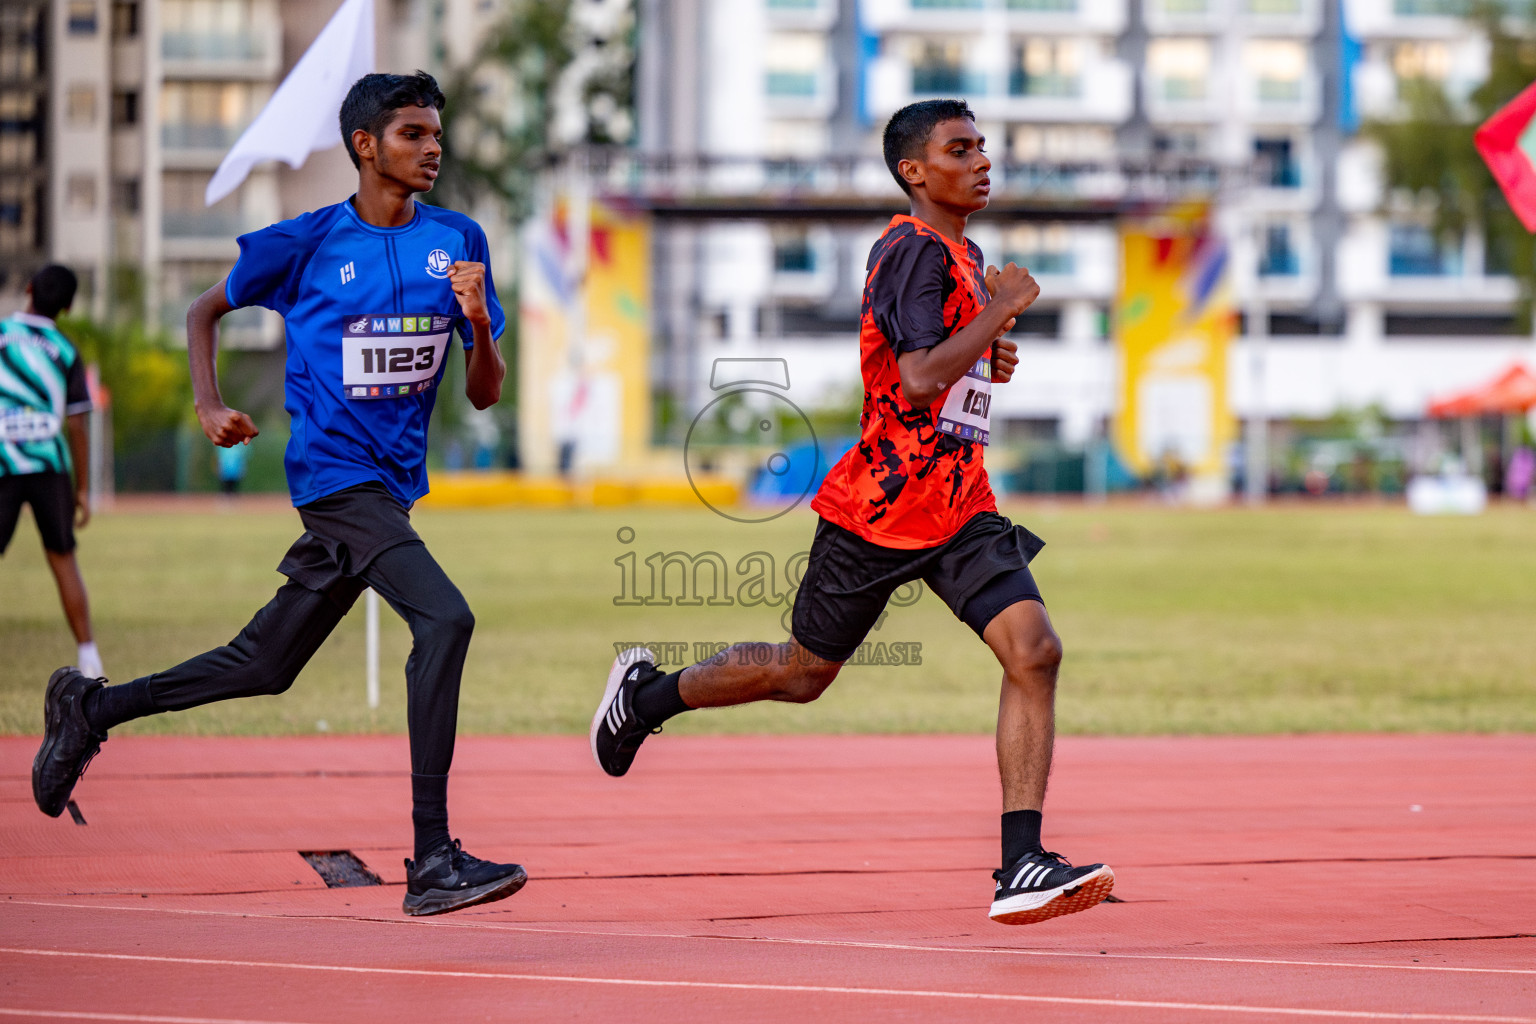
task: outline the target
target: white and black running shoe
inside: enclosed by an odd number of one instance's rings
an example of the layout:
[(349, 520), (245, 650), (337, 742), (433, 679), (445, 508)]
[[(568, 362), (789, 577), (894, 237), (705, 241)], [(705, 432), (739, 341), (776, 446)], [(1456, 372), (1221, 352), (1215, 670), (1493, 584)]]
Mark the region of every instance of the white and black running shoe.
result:
[(1030, 924), (1092, 908), (1109, 896), (1114, 884), (1112, 868), (1102, 864), (1074, 867), (1058, 854), (1038, 850), (1027, 855), (1014, 864), (994, 872), (997, 885), (989, 916), (998, 923), (1014, 925)]
[(590, 732), (590, 744), (595, 761), (609, 776), (620, 777), (628, 771), (642, 742), (654, 730), (638, 718), (633, 707), (634, 695), (638, 686), (661, 675), (654, 663), (655, 656), (648, 648), (628, 648), (617, 656), (610, 670), (604, 694), (592, 721)]
[(444, 913), (505, 899), (520, 890), (528, 879), (521, 865), (487, 862), (464, 852), (459, 840), (453, 839), (423, 856), (419, 862), (406, 858), (407, 890), (401, 908), (410, 916), (424, 916)]

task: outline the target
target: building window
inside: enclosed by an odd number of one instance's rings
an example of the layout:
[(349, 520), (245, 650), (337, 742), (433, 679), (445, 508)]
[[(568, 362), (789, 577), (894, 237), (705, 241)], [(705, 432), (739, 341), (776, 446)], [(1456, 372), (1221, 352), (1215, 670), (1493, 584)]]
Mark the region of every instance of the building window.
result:
[(1394, 74), (1399, 81), (1421, 78), (1426, 78), (1436, 81), (1444, 81), (1449, 75), (1451, 67), (1451, 57), (1448, 45), (1441, 41), (1407, 41), (1391, 44), (1391, 63)]
[(94, 35), (97, 30), (97, 0), (69, 0), (66, 12), (66, 30), (73, 35)]
[(1037, 38), (1015, 44), (1013, 66), (1010, 72), (1009, 94), (1016, 96), (1067, 97), (1078, 95), (1080, 91), (1081, 53), (1079, 44), (1073, 40)]
[(1302, 14), (1302, 0), (1247, 0), (1246, 7), (1249, 14), (1266, 17), (1296, 16)]
[(1070, 230), (1063, 224), (1021, 225), (1005, 230), (1003, 237), (1004, 261), (1015, 263), (1034, 274), (1067, 275), (1073, 274), (1075, 263)]
[(96, 205), (96, 178), (91, 174), (72, 174), (66, 179), (65, 201), (68, 212), (74, 215), (87, 215), (95, 212)]
[(967, 69), (963, 44), (959, 41), (928, 40), (919, 44), (914, 57), (912, 71), (912, 91), (917, 94), (966, 94), (977, 95), (985, 93), (985, 80), (982, 74)]
[(1254, 81), (1258, 101), (1262, 104), (1282, 104), (1299, 102), (1303, 96), (1304, 81), (1307, 71), (1307, 52), (1304, 43), (1290, 40), (1264, 40), (1251, 42), (1244, 47), (1243, 56), (1244, 64)]
[(788, 235), (774, 240), (774, 268), (777, 273), (800, 274), (812, 274), (818, 269), (815, 249), (806, 234)]
[(1301, 183), (1300, 167), (1295, 157), (1293, 139), (1286, 137), (1274, 138), (1258, 138), (1254, 140), (1255, 182), (1262, 187), (1277, 188), (1298, 188)]
[(1435, 232), (1426, 226), (1418, 225), (1392, 224), (1389, 233), (1389, 272), (1391, 276), (1458, 276), (1461, 272), (1461, 256), (1460, 247), (1436, 236)]
[(66, 120), (70, 127), (85, 128), (95, 124), (97, 93), (93, 86), (75, 85), (68, 88), (66, 96)]
[(161, 91), (160, 116), (163, 145), (172, 149), (226, 149), (234, 143), (252, 116), (250, 87), (242, 83), (192, 82), (167, 82)]
[(765, 51), (765, 88), (769, 97), (798, 98), (811, 98), (821, 92), (826, 69), (829, 65), (827, 42), (824, 36), (807, 33), (775, 33), (768, 38)]
[(1088, 163), (1113, 160), (1116, 152), (1113, 131), (1104, 128), (1068, 125), (1020, 125), (1011, 129), (1009, 137), (1009, 158), (1016, 163), (1052, 162), (1073, 163)]
[(138, 177), (117, 178), (113, 183), (112, 205), (115, 213), (130, 215), (137, 215), (141, 209), (141, 183)]
[(139, 120), (139, 93), (134, 90), (120, 90), (113, 93), (112, 102), (112, 123), (114, 127), (122, 127), (136, 125)]
[(112, 7), (112, 28), (113, 38), (119, 40), (136, 39), (139, 34), (139, 20), (140, 4), (135, 0), (117, 0)]
[(1158, 98), (1170, 102), (1202, 101), (1208, 98), (1208, 86), (1212, 63), (1211, 46), (1209, 40), (1188, 38), (1164, 38), (1151, 40), (1147, 50), (1147, 62)]
[(1259, 258), (1258, 273), (1265, 277), (1286, 277), (1297, 276), (1300, 272), (1300, 261), (1289, 224), (1271, 224), (1265, 226)]
[(258, 59), (265, 56), (264, 35), (255, 30), (248, 0), (162, 0), (160, 16), (162, 27), (162, 54), (166, 59), (210, 61)]

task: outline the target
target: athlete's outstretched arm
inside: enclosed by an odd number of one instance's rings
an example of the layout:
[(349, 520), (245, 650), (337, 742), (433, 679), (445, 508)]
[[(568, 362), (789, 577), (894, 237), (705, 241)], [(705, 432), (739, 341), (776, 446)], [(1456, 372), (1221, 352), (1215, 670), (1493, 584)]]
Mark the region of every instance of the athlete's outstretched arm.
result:
[(194, 408), (205, 435), (218, 446), (231, 447), (256, 437), (259, 432), (248, 415), (225, 405), (219, 391), (215, 358), (217, 347), (219, 318), (235, 309), (228, 301), (225, 290), (226, 282), (222, 280), (197, 298), (190, 306), (187, 316), (188, 350), (194, 397)]
[[(1039, 294), (1039, 286), (1027, 271), (1009, 263), (1000, 271), (989, 267), (986, 277), (991, 300), (971, 322), (938, 345), (903, 353), (897, 358), (903, 393), (914, 409), (925, 409), (965, 374), (1012, 325), (1013, 320), (1033, 303)], [(1017, 362), (1015, 345), (996, 353), (994, 380), (1000, 383), (1009, 379)]]
[(449, 278), (463, 314), (473, 327), (473, 345), (466, 353), (466, 394), (475, 408), (483, 410), (499, 402), (506, 369), (498, 344), (491, 331), (491, 320), (485, 294), (485, 267), (482, 263), (457, 260), (449, 270)]

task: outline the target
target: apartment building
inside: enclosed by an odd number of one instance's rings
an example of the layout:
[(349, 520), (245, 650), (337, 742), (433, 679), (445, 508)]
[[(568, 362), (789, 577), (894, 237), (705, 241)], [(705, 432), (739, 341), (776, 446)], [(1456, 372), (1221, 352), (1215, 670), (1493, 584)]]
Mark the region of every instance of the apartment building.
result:
[[(0, 245), (9, 245), (12, 216), (21, 235), (41, 231), (39, 249), (81, 273), (84, 305), (105, 314), (109, 302), (139, 304), (146, 319), (179, 333), (190, 300), (223, 277), (237, 257), (236, 235), (335, 201), (355, 188), (355, 174), (342, 147), (315, 154), (298, 170), (278, 164), (258, 166), (239, 190), (208, 208), (204, 189), (221, 160), (340, 4), (299, 0), (46, 0), (32, 5), (7, 5), (0, 13), (0, 103), (10, 112), (33, 97), (46, 114), (35, 137), (11, 128), (17, 121), (0, 114), (0, 159), (8, 171), (0, 204)], [(475, 19), (495, 15), (476, 0), (434, 5), (424, 0), (376, 0), (377, 51), (382, 67), (440, 65), (443, 26), (466, 28), (472, 39)], [(224, 318), (223, 343), (236, 347), (269, 348), (281, 342), (281, 322), (264, 310), (246, 309)], [(38, 180), (43, 209), (8, 212), (5, 195), (24, 193), (29, 174)], [(23, 44), (24, 9), (39, 11), (41, 58)], [(34, 80), (9, 72), (19, 62), (46, 60), (46, 69)]]
[[(1531, 338), (1515, 333), (1514, 286), (1476, 236), (1446, 248), (1420, 220), (1386, 202), (1377, 152), (1357, 134), (1360, 118), (1397, 116), (1401, 81), (1425, 73), (1464, 91), (1484, 76), (1485, 46), (1456, 14), (1455, 0), (962, 0), (641, 0), (640, 143), (643, 152), (761, 166), (757, 176), (735, 172), (755, 188), (791, 173), (808, 183), (837, 165), (845, 192), (901, 200), (879, 162), (879, 127), (902, 104), (929, 96), (963, 96), (976, 111), (994, 160), (994, 208), (973, 221), (973, 235), (991, 259), (1027, 264), (1042, 282), (1042, 299), (1019, 326), (1024, 369), (994, 397), (993, 417), (1002, 438), (1053, 437), (1074, 445), (1100, 435), (1115, 393), (1108, 319), (1119, 275), (1116, 218), (1053, 217), (1042, 197), (1077, 199), (1084, 207), (1125, 197), (1125, 167), (1210, 167), (1216, 223), (1233, 248), (1233, 282), (1245, 327), (1231, 359), (1231, 395), (1238, 415), (1317, 416), (1375, 404), (1396, 420), (1421, 417), (1427, 396), (1487, 377), (1515, 358), (1536, 359)], [(657, 285), (659, 373), (697, 406), (708, 362), (719, 355), (761, 354), (787, 357), (812, 401), (853, 393), (858, 381), (852, 333), (866, 253), (884, 217), (817, 221), (810, 206), (804, 214), (691, 221), (660, 237), (659, 251), (676, 265)]]

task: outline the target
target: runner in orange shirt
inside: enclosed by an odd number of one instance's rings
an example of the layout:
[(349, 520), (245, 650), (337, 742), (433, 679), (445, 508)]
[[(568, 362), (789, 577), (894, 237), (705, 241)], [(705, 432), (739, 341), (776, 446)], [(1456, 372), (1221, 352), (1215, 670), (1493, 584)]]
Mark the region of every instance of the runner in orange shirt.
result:
[(965, 235), (968, 218), (988, 205), (991, 165), (969, 107), (961, 101), (935, 99), (898, 110), (884, 131), (884, 156), (892, 174), (911, 200), (911, 214), (895, 217), (870, 254), (861, 312), (861, 364), (865, 392), (859, 441), (830, 472), (811, 506), (821, 517), (793, 609), (792, 639), (761, 658), (746, 644), (680, 671), (664, 673), (646, 648), (631, 648), (616, 659), (591, 727), (592, 754), (610, 776), (625, 775), (646, 736), (683, 711), (769, 700), (807, 703), (822, 694), (871, 630), (897, 586), (922, 579), (993, 650), (1004, 671), (997, 729), (997, 754), (1003, 794), (1002, 858), (989, 916), (1002, 924), (1025, 924), (1087, 909), (1109, 895), (1115, 876), (1106, 864), (1075, 867), (1040, 843), (1041, 813), (1053, 751), (1055, 686), (1062, 649), (1028, 565), (1044, 541), (999, 515), (983, 462), (993, 384), (1008, 382), (1017, 364), (1017, 346), (1004, 336), (1040, 293), (1030, 273), (1013, 265), (982, 271), (982, 253)]

